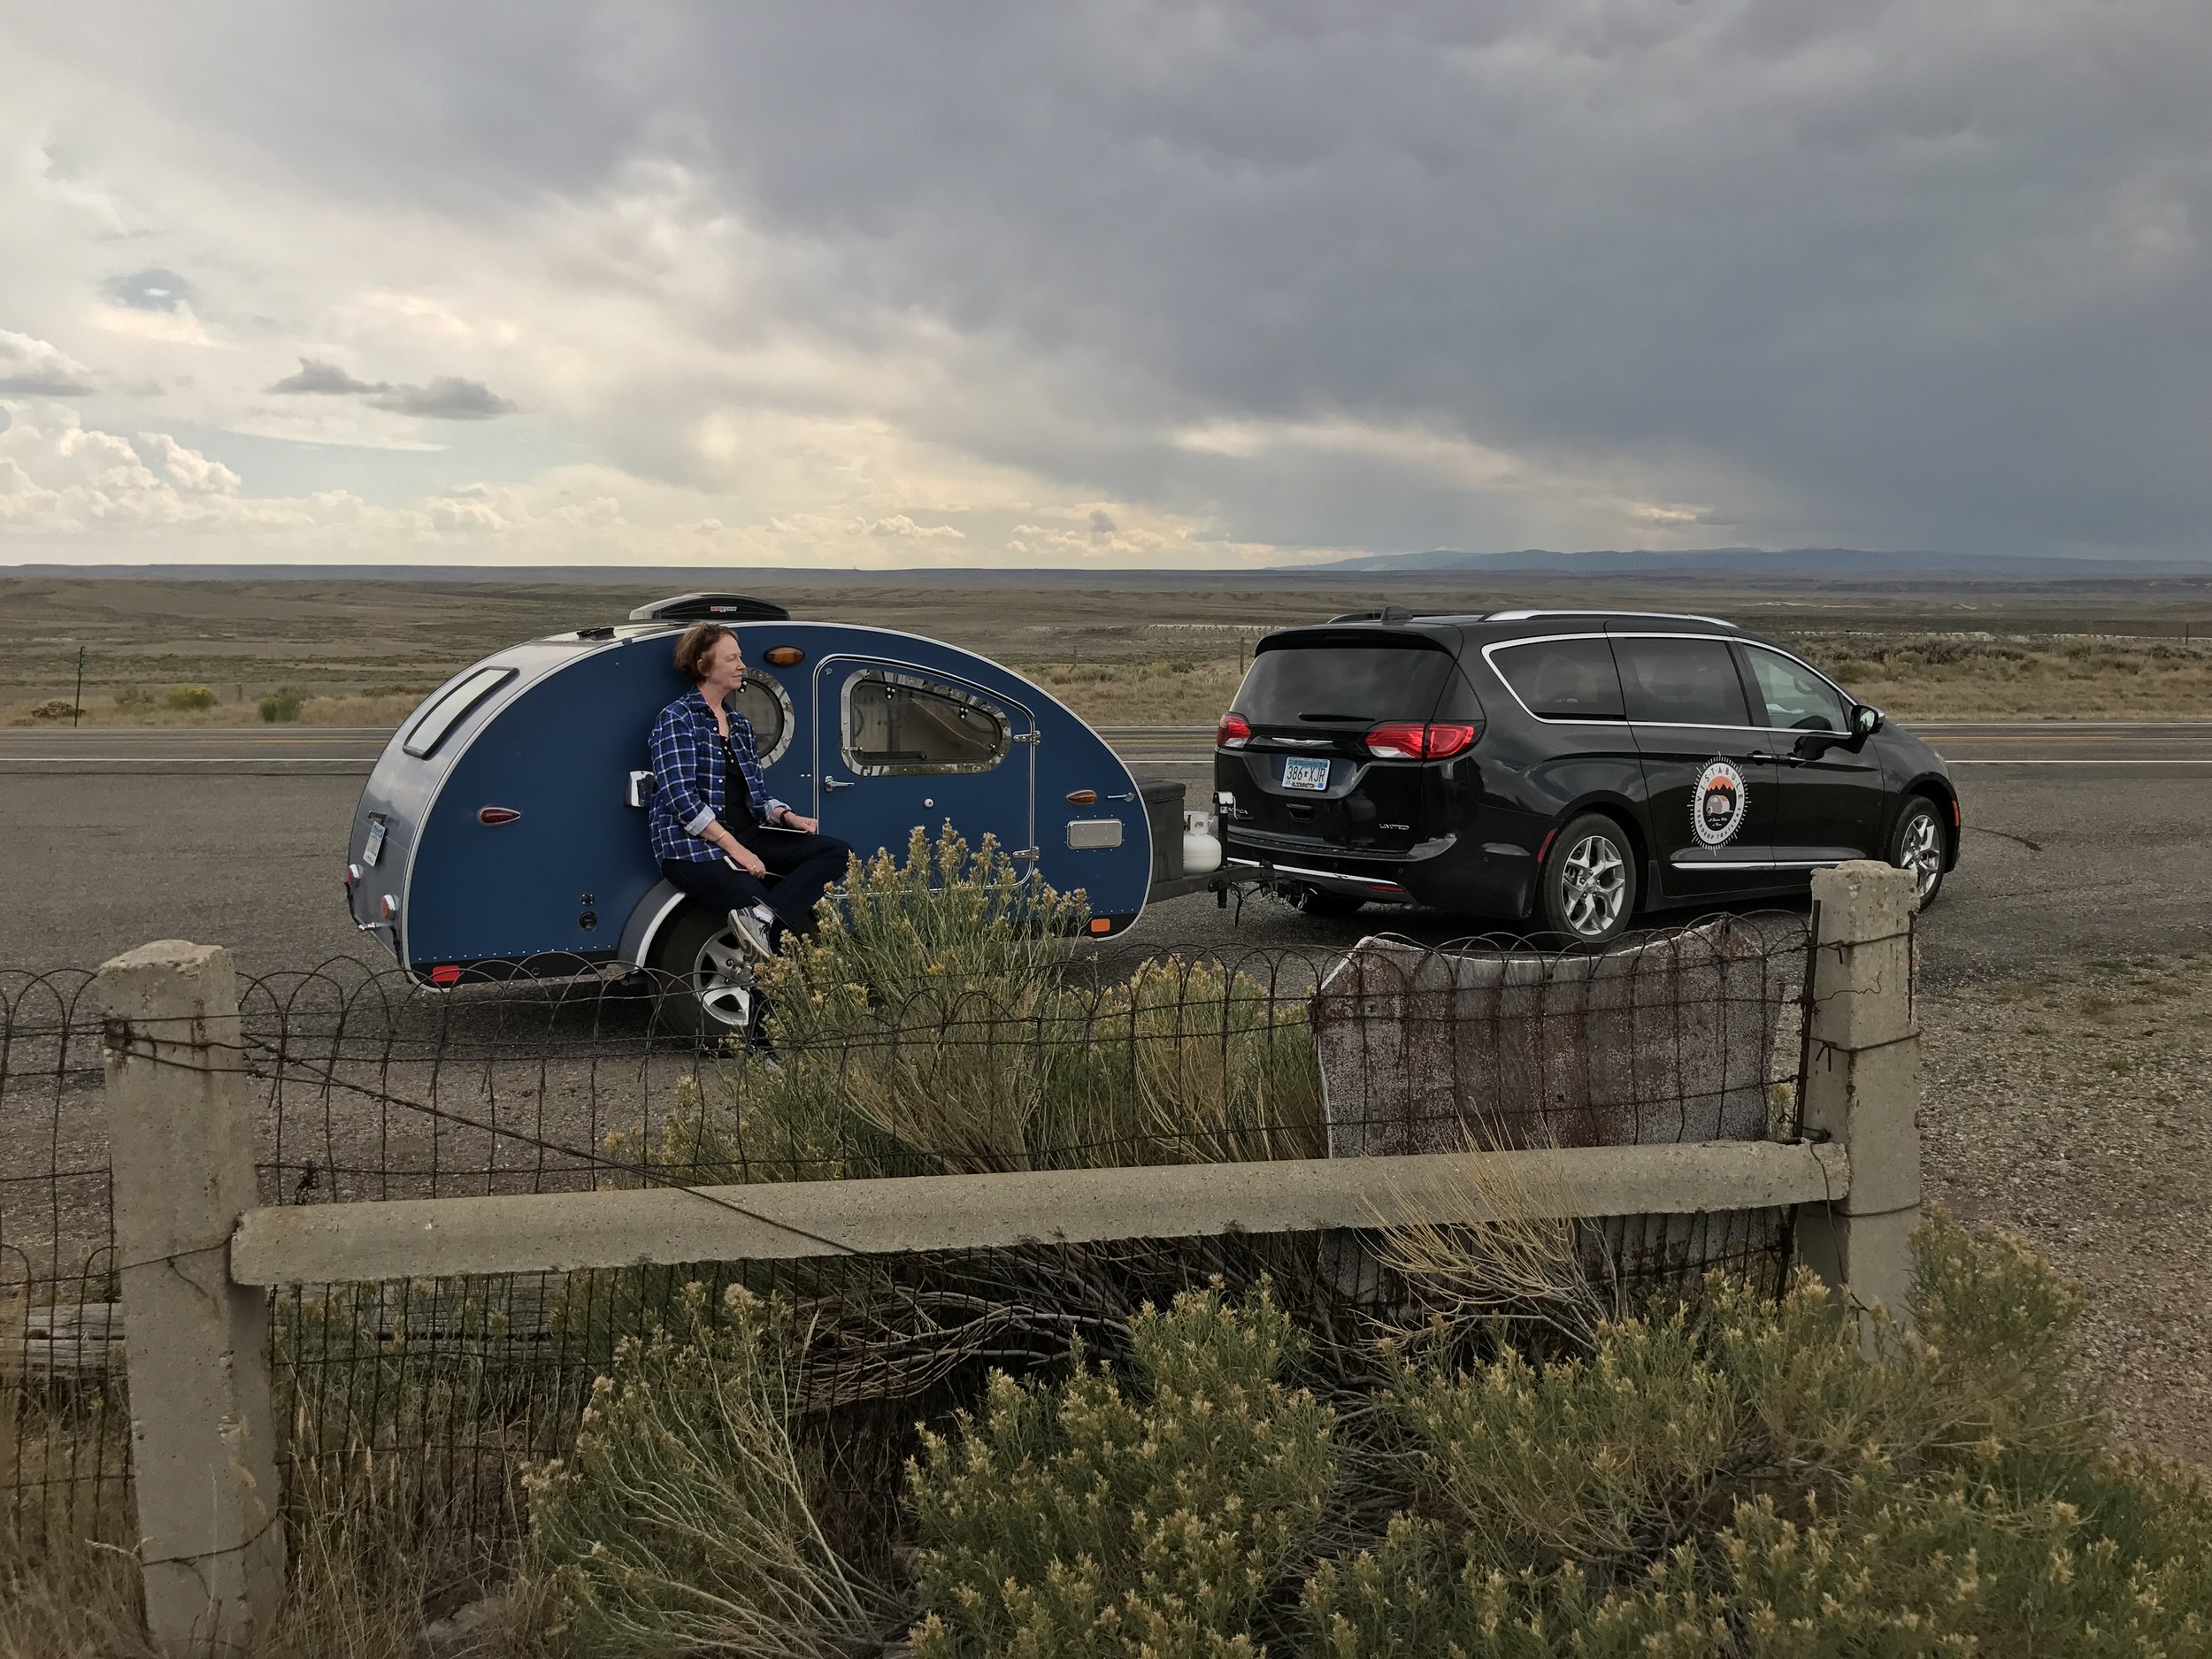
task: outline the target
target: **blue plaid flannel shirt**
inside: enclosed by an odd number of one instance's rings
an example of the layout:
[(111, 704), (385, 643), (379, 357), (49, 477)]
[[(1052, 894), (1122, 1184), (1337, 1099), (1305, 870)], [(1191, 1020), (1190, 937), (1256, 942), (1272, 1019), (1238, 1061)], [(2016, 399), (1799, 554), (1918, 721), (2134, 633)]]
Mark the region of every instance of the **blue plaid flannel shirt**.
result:
[[(717, 725), (703, 692), (696, 689), (663, 710), (651, 730), (649, 747), (655, 786), (648, 811), (653, 855), (657, 861), (707, 862), (724, 857), (723, 852), (699, 836), (726, 809), (726, 767)], [(750, 723), (733, 711), (728, 715), (731, 744), (754, 809), (763, 823), (772, 822), (778, 810), (789, 809), (767, 793)]]

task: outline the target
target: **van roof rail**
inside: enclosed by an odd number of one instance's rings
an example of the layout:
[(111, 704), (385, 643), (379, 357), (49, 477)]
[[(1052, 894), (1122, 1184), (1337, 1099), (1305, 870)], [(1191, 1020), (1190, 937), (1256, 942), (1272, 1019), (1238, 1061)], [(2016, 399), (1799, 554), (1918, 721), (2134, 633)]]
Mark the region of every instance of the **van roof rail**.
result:
[(1601, 617), (1641, 619), (1695, 622), (1738, 631), (1738, 625), (1724, 619), (1700, 614), (1584, 609), (1543, 610), (1530, 609), (1490, 613), (1483, 619), (1494, 622), (1534, 620), (1553, 618), (1580, 618)]
[(1329, 618), (1325, 625), (1372, 621), (1390, 625), (1401, 624), (1413, 619), (1413, 615), (1407, 608), (1396, 605), (1386, 605), (1378, 610), (1343, 613)]
[(691, 593), (657, 601), (635, 608), (628, 618), (634, 622), (742, 621), (787, 621), (789, 611), (772, 603), (749, 596), (732, 594)]

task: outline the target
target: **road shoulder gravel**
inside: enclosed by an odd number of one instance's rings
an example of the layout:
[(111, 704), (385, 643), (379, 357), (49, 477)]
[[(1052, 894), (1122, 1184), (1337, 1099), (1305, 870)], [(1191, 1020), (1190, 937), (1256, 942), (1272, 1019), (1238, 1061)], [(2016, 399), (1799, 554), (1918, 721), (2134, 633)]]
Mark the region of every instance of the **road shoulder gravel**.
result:
[(1962, 1216), (2021, 1233), (2087, 1289), (2085, 1367), (2110, 1407), (2122, 1439), (2151, 1452), (2212, 1468), (2212, 950), (2135, 961), (2088, 961), (2059, 972), (1924, 995), (1920, 1004), (1926, 1084), (1923, 1118), (1925, 1199)]

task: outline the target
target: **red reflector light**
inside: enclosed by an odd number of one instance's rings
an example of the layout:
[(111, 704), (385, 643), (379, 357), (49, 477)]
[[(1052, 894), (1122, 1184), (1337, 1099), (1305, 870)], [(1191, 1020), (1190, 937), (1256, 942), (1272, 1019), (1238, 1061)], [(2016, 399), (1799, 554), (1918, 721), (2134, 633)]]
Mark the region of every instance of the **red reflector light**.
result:
[(458, 965), (447, 964), (433, 967), (429, 976), (431, 983), (441, 986), (449, 986), (459, 983), (462, 971)]
[(1224, 715), (1217, 725), (1216, 737), (1217, 747), (1240, 747), (1248, 741), (1252, 733), (1248, 722), (1240, 714), (1233, 711)]
[(1439, 759), (1455, 756), (1470, 748), (1479, 736), (1483, 727), (1477, 724), (1450, 723), (1386, 722), (1371, 728), (1364, 738), (1370, 754), (1386, 758)]
[(500, 826), (516, 821), (522, 816), (518, 810), (495, 805), (487, 805), (480, 808), (476, 816), (480, 824), (487, 826)]
[(1961, 804), (1955, 797), (1952, 803), (1953, 810), (1954, 826), (1955, 829), (1962, 827)]

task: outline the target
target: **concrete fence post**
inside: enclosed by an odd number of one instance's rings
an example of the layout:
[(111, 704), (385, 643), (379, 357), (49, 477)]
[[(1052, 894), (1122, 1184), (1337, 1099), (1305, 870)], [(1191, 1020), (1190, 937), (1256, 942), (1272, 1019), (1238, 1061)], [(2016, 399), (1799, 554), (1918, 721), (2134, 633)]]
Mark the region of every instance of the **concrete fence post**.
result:
[(185, 1659), (242, 1649), (271, 1627), (281, 1592), (285, 1564), (273, 1440), (266, 1292), (231, 1282), (227, 1251), (239, 1217), (257, 1203), (253, 1116), (242, 1074), (239, 1010), (232, 961), (225, 949), (168, 940), (114, 957), (100, 970), (106, 1101), (132, 1426), (132, 1469), (150, 1634), (164, 1654)]
[[(1850, 1177), (1847, 1195), (1800, 1210), (1798, 1238), (1801, 1258), (1863, 1310), (1879, 1304), (1902, 1320), (1912, 1276), (1909, 1239), (1918, 1220), (1922, 1188), (1918, 1110), (1921, 1096), (1919, 1036), (1912, 995), (1913, 926), (1917, 906), (1914, 874), (1882, 863), (1855, 860), (1813, 875), (1812, 961), (1801, 1085), (1803, 1125), (1808, 1137), (1824, 1135), (1847, 1151)], [(1872, 1325), (1863, 1316), (1863, 1333), (1871, 1345)]]

